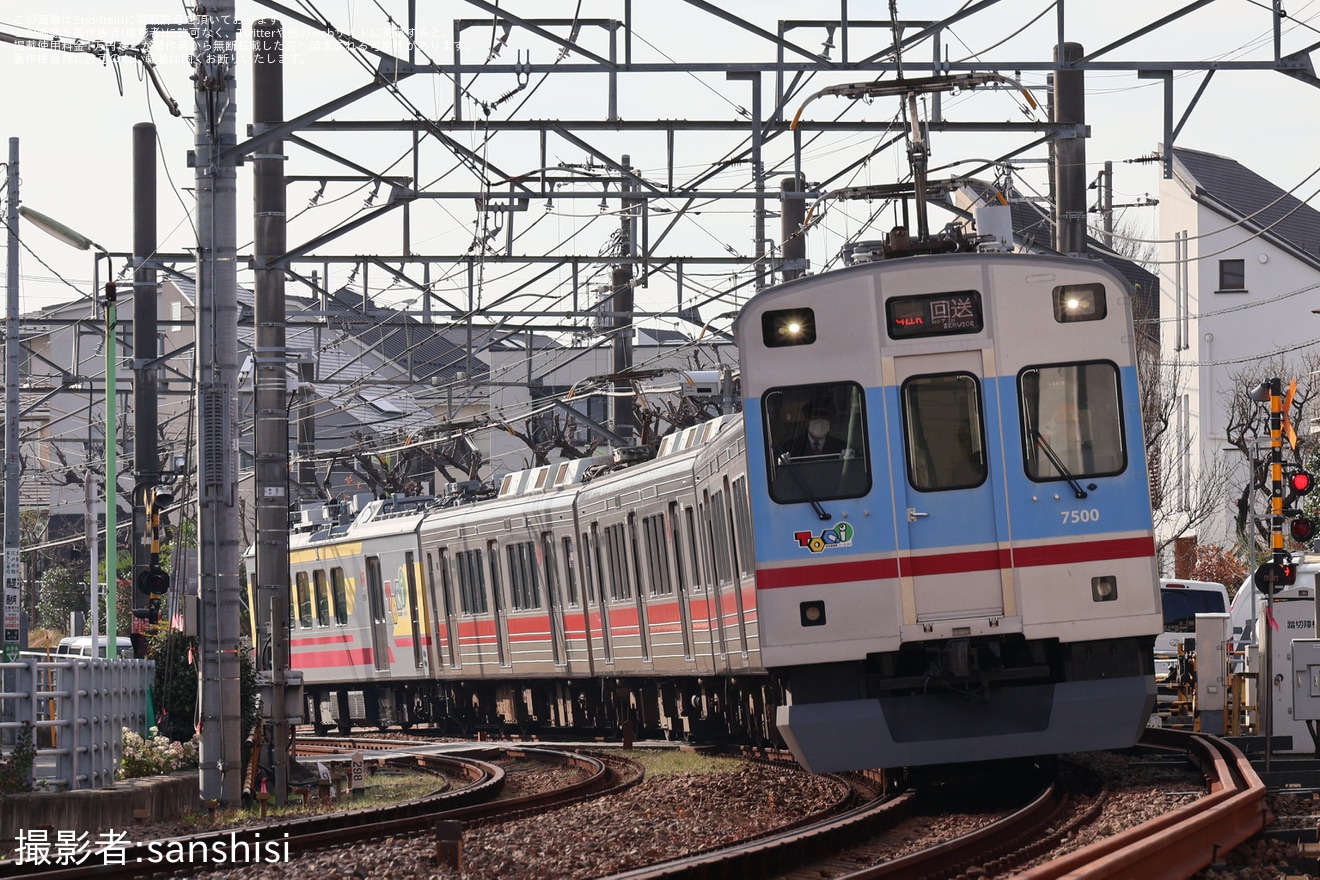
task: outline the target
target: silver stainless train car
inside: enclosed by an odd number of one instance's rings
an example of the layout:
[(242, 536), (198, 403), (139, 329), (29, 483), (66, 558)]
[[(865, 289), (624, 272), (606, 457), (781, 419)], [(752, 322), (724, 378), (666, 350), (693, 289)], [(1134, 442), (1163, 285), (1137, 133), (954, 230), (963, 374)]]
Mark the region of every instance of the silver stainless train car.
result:
[(290, 563), (292, 664), (303, 670), (308, 719), (318, 725), (452, 723), (459, 727), (619, 729), (678, 737), (731, 733), (785, 742), (811, 770), (912, 766), (1129, 746), (1138, 738), (1155, 700), (1151, 645), (1161, 622), (1128, 286), (1097, 262), (1031, 255), (955, 253), (869, 263), (785, 284), (757, 295), (737, 318), (743, 411), (668, 435), (653, 455), (567, 461), (506, 476), (496, 496), (484, 500), (400, 498), (369, 500), (347, 516), (306, 523), (294, 536)]

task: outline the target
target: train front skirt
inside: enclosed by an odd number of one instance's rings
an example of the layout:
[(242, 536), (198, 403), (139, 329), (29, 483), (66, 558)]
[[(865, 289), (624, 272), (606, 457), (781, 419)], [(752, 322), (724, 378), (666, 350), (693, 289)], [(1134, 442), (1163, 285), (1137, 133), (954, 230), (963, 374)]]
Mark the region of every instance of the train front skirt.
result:
[(799, 762), (815, 773), (993, 760), (1008, 758), (1127, 748), (1137, 741), (1155, 703), (1155, 684), (1151, 675), (1021, 686), (994, 690), (985, 700), (947, 693), (887, 698), (799, 704), (778, 707), (777, 727)]

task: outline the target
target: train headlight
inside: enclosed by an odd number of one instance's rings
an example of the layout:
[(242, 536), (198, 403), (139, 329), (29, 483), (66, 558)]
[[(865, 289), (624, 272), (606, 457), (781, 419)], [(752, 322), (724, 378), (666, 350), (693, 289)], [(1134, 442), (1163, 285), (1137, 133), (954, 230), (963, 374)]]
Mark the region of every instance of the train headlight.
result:
[(826, 624), (826, 615), (823, 601), (816, 600), (807, 602), (800, 603), (800, 611), (801, 625), (805, 627), (816, 626), (820, 626)]
[(1117, 589), (1116, 578), (1112, 576), (1092, 577), (1091, 583), (1092, 597), (1095, 602), (1115, 601), (1117, 597)]
[(780, 347), (811, 344), (816, 341), (816, 329), (813, 309), (808, 308), (768, 311), (762, 314), (763, 341), (766, 347)]
[(1054, 314), (1055, 320), (1060, 323), (1100, 320), (1106, 317), (1107, 309), (1104, 286), (1096, 283), (1065, 285), (1054, 288), (1053, 294)]

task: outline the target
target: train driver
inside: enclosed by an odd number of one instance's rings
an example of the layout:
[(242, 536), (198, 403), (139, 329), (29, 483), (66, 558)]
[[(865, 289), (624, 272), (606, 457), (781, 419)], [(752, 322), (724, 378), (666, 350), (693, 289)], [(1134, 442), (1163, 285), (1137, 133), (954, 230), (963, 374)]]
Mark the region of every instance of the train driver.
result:
[(803, 406), (803, 421), (806, 431), (797, 433), (788, 449), (790, 457), (794, 459), (822, 456), (852, 458), (854, 454), (845, 441), (831, 434), (835, 413), (832, 405), (827, 402), (810, 402)]

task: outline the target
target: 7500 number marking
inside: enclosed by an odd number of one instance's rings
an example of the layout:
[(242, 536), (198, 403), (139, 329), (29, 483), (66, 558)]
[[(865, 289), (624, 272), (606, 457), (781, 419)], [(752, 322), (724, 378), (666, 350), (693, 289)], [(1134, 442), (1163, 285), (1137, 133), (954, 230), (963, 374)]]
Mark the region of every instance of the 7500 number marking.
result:
[(1100, 513), (1098, 509), (1089, 509), (1062, 511), (1062, 525), (1071, 525), (1085, 523), (1099, 522), (1100, 518)]

